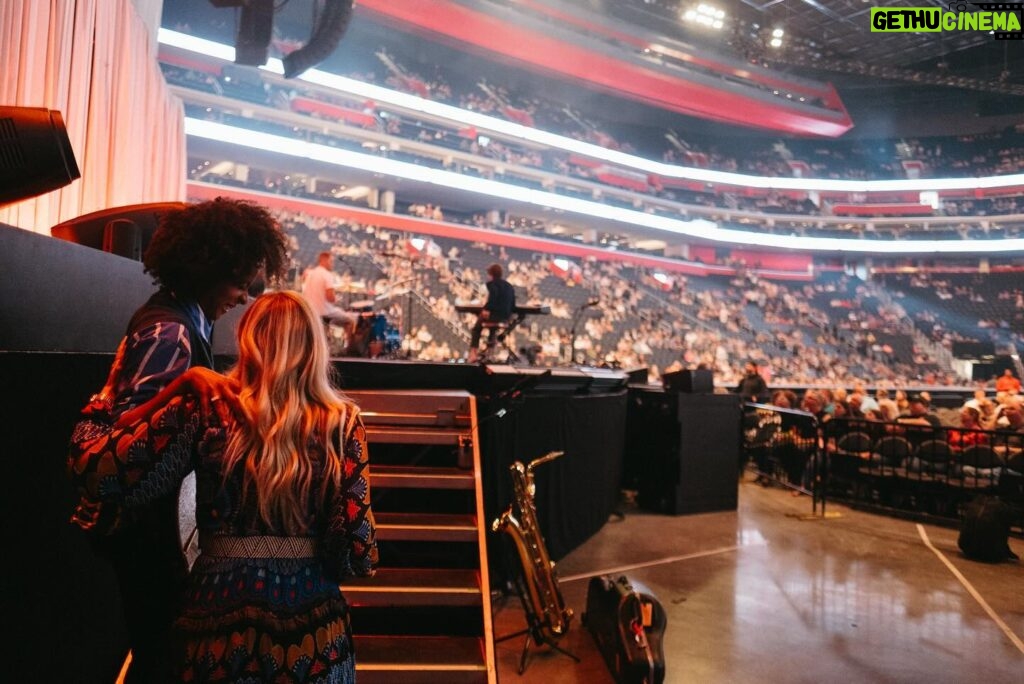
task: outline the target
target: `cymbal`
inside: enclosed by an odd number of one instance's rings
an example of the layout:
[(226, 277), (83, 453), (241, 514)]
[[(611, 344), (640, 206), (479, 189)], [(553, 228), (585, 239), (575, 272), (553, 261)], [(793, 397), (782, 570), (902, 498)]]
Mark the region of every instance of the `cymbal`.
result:
[(350, 302), (349, 307), (347, 308), (354, 310), (372, 309), (374, 305), (374, 300), (370, 299), (371, 300), (359, 300)]
[(333, 289), (337, 292), (352, 294), (357, 294), (368, 293), (369, 291), (364, 281), (355, 281), (347, 284), (340, 284)]

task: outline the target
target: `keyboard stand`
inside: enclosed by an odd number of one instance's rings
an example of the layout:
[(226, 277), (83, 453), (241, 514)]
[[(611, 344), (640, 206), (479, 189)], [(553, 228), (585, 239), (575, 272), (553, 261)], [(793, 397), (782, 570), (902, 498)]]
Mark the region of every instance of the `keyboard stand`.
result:
[(512, 317), (505, 321), (493, 323), (485, 322), (484, 327), (485, 329), (489, 327), (495, 333), (492, 338), (489, 333), (487, 344), (482, 355), (482, 361), (486, 362), (489, 361), (495, 347), (499, 344), (504, 347), (507, 353), (506, 363), (511, 364), (515, 364), (520, 363), (521, 359), (511, 347), (506, 342), (507, 336), (519, 326), (526, 317), (522, 314), (514, 314)]

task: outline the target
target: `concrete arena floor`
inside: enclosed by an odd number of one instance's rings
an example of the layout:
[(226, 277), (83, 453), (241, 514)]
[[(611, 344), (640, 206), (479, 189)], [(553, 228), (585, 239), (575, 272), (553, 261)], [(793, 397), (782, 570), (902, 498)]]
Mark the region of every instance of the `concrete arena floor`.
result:
[[(924, 542), (915, 523), (829, 505), (841, 517), (803, 520), (811, 510), (810, 500), (777, 488), (763, 488), (747, 478), (740, 486), (739, 511), (674, 517), (628, 509), (625, 520), (611, 519), (599, 533), (558, 563), (564, 597), (577, 616), (561, 645), (582, 658), (579, 664), (546, 648), (533, 647), (524, 676), (516, 674), (523, 641), (518, 638), (497, 644), (498, 674), (501, 682), (606, 684), (613, 682), (591, 637), (577, 618), (585, 609), (587, 577), (637, 563), (648, 566), (617, 572), (641, 581), (659, 598), (669, 616), (665, 636), (666, 682), (676, 684), (714, 682), (986, 682), (1024, 682), (1024, 564), (987, 565), (964, 559), (956, 546), (957, 530), (923, 526), (929, 541), (952, 563), (1004, 624), (1000, 626)], [(526, 625), (518, 599), (499, 602), (495, 612), (495, 633), (500, 637)], [(1024, 557), (1024, 541), (1010, 538), (1011, 549)]]

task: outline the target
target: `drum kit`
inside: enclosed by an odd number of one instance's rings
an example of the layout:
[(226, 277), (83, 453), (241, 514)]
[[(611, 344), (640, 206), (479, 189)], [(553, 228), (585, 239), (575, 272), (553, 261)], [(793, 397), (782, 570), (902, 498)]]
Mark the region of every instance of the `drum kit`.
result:
[[(351, 300), (346, 308), (355, 318), (355, 324), (330, 323), (328, 329), (328, 336), (332, 355), (367, 358), (397, 358), (401, 353), (401, 335), (398, 327), (390, 323), (386, 315), (376, 310), (378, 301), (386, 300), (399, 295), (395, 290), (391, 290), (372, 299)], [(365, 296), (370, 293), (363, 282), (357, 281), (335, 288), (335, 292), (341, 294)]]

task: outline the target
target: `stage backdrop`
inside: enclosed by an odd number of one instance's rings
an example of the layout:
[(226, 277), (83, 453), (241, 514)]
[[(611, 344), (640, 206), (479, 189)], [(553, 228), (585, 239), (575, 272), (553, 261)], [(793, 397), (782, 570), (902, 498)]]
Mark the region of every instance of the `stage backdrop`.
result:
[(152, 0), (141, 1), (142, 18), (132, 0), (3, 0), (0, 4), (0, 64), (4, 72), (0, 82), (0, 105), (42, 107), (61, 111), (82, 177), (61, 190), (0, 208), (0, 221), (45, 234), (53, 224), (104, 208), (149, 202), (184, 200), (187, 162), (182, 101), (171, 94), (155, 57), (155, 38), (146, 27), (159, 13)]

